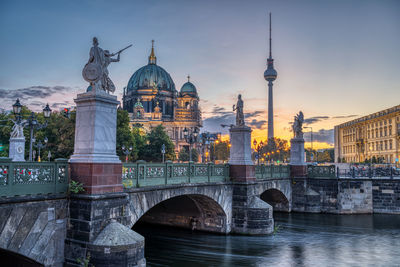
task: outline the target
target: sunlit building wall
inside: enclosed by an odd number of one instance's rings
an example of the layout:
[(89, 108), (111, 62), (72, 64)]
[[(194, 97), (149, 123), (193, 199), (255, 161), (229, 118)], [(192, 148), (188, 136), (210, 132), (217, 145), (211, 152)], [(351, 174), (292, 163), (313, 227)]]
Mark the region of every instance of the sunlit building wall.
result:
[(398, 162), (399, 156), (400, 128), (400, 105), (398, 105), (384, 110), (335, 126), (334, 130), (335, 140), (335, 162), (363, 162), (367, 160), (372, 160), (373, 158), (380, 159), (385, 163), (394, 163)]

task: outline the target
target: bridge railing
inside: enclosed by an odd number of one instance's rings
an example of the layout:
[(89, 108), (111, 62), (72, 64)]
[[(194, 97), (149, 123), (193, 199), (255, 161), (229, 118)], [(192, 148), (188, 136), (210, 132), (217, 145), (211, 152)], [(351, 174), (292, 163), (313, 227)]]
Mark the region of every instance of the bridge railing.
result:
[(189, 183), (199, 183), (218, 182), (229, 181), (229, 165), (225, 164), (214, 164), (210, 163), (206, 164), (188, 163), (174, 163), (170, 162), (164, 163), (148, 163), (143, 161), (139, 161), (135, 163), (124, 163), (122, 175), (123, 184), (125, 188), (139, 187)]
[(51, 194), (66, 193), (68, 190), (69, 179), (68, 178), (68, 163), (66, 159), (56, 159), (55, 162), (14, 162), (7, 158), (0, 158), (0, 197), (9, 197), (29, 195), (40, 195)]
[(346, 168), (340, 168), (342, 169), (337, 168), (337, 174), (338, 178), (389, 178), (391, 179), (396, 178), (400, 178), (400, 169), (391, 166), (383, 167), (368, 166), (358, 167), (352, 166), (354, 167)]
[(320, 166), (308, 165), (307, 168), (308, 177), (311, 178), (336, 178), (336, 169), (335, 165), (324, 166)]
[(255, 170), (256, 178), (259, 179), (283, 178), (289, 178), (290, 176), (290, 166), (288, 165), (265, 165), (261, 164), (263, 165), (257, 165), (255, 166)]

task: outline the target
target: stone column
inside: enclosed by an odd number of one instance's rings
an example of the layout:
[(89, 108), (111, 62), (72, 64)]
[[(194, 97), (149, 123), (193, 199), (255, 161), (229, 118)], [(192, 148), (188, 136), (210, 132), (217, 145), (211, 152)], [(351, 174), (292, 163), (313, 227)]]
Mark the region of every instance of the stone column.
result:
[(70, 178), (83, 184), (85, 192), (78, 194), (72, 194), (69, 201), (70, 207), (70, 216), (65, 248), (66, 266), (78, 266), (78, 259), (83, 260), (90, 254), (90, 262), (97, 267), (106, 266), (145, 266), (144, 249), (144, 238), (125, 226), (129, 224), (128, 194), (123, 192), (122, 177), (122, 165), (116, 154), (116, 137), (117, 107), (119, 103), (116, 97), (100, 91), (93, 90), (87, 93), (79, 94), (75, 100), (77, 106), (74, 153), (70, 159)]
[(237, 126), (231, 128), (230, 133), (231, 142), (230, 157), (230, 177), (234, 183), (232, 201), (232, 233), (252, 235), (267, 234), (272, 233), (274, 223), (272, 213), (272, 206), (261, 200), (255, 191), (255, 185), (256, 181), (254, 164), (251, 158), (251, 128), (246, 126)]
[(13, 159), (11, 160), (14, 161), (25, 161), (24, 157), (25, 149), (25, 137), (13, 137), (15, 138), (10, 138), (9, 151), (9, 158)]
[(304, 139), (302, 138), (294, 138), (292, 139), (291, 140), (291, 154), (290, 161), (291, 177), (306, 177), (307, 175), (307, 166), (305, 160)]

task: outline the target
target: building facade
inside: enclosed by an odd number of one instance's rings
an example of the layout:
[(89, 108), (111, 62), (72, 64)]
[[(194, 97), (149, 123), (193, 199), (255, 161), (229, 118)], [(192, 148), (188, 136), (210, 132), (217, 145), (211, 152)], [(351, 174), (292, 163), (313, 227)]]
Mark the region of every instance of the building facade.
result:
[(188, 149), (190, 145), (186, 142), (183, 131), (186, 127), (191, 134), (195, 129), (199, 130), (202, 125), (201, 111), (199, 105), (199, 98), (196, 87), (190, 81), (189, 75), (188, 80), (181, 88), (179, 92), (175, 89), (175, 85), (169, 73), (161, 67), (157, 65), (157, 59), (154, 52), (154, 40), (149, 58), (148, 64), (137, 70), (131, 77), (126, 88), (124, 88), (123, 99), (123, 109), (128, 111), (130, 118), (130, 123), (131, 127), (140, 126), (149, 132), (152, 128), (162, 124), (165, 128), (167, 133), (175, 145), (175, 150), (177, 154), (182, 148)]
[(335, 126), (334, 130), (335, 140), (335, 162), (361, 162), (370, 161), (374, 158), (378, 161), (384, 163), (398, 163), (399, 159), (400, 125), (400, 104), (391, 108), (386, 109), (360, 118)]

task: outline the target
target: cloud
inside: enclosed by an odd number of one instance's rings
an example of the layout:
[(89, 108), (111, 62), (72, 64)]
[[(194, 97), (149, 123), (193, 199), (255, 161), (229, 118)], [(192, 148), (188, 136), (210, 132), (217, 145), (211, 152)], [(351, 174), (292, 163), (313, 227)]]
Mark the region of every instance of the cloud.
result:
[(320, 121), (329, 119), (331, 117), (327, 116), (316, 116), (314, 117), (309, 118), (305, 119), (304, 120), (304, 124), (311, 125), (309, 124), (313, 124)]
[[(312, 136), (314, 142), (323, 142), (332, 145), (334, 144), (334, 129), (321, 129), (317, 132), (313, 132)], [(304, 138), (306, 142), (311, 142), (311, 132), (305, 132), (304, 134)]]
[(59, 86), (34, 86), (23, 88), (11, 90), (12, 89), (0, 89), (0, 97), (2, 100), (0, 106), (6, 109), (11, 109), (12, 103), (13, 105), (18, 97), (23, 105), (27, 105), (30, 109), (38, 111), (42, 109), (48, 102), (51, 108), (56, 108), (66, 106), (73, 105), (73, 98), (76, 93), (80, 89), (79, 87)]
[[(211, 112), (208, 112), (209, 117), (208, 117), (203, 120), (203, 131), (216, 132), (220, 132), (227, 135), (229, 128), (227, 127), (222, 127), (221, 124), (228, 125), (235, 124), (236, 118), (236, 113), (227, 109), (222, 107), (214, 106)], [(246, 120), (246, 124), (257, 129), (261, 129), (266, 125), (267, 121), (265, 120), (261, 120), (257, 119), (257, 117), (264, 114), (264, 111), (258, 110), (259, 111), (245, 112), (244, 116)]]
[(0, 98), (14, 100), (18, 98), (21, 100), (25, 100), (29, 99), (33, 97), (38, 98), (46, 98), (51, 96), (57, 93), (63, 93), (75, 90), (71, 87), (61, 86), (55, 86), (51, 87), (47, 86), (32, 86), (30, 87), (12, 90), (2, 89), (0, 89)]
[(255, 127), (257, 129), (261, 129), (266, 127), (264, 127), (267, 123), (267, 121), (265, 120), (258, 120), (254, 119), (246, 124), (250, 125), (248, 126)]
[(349, 118), (356, 117), (359, 115), (347, 115), (345, 116), (339, 116), (331, 117), (334, 119)]

